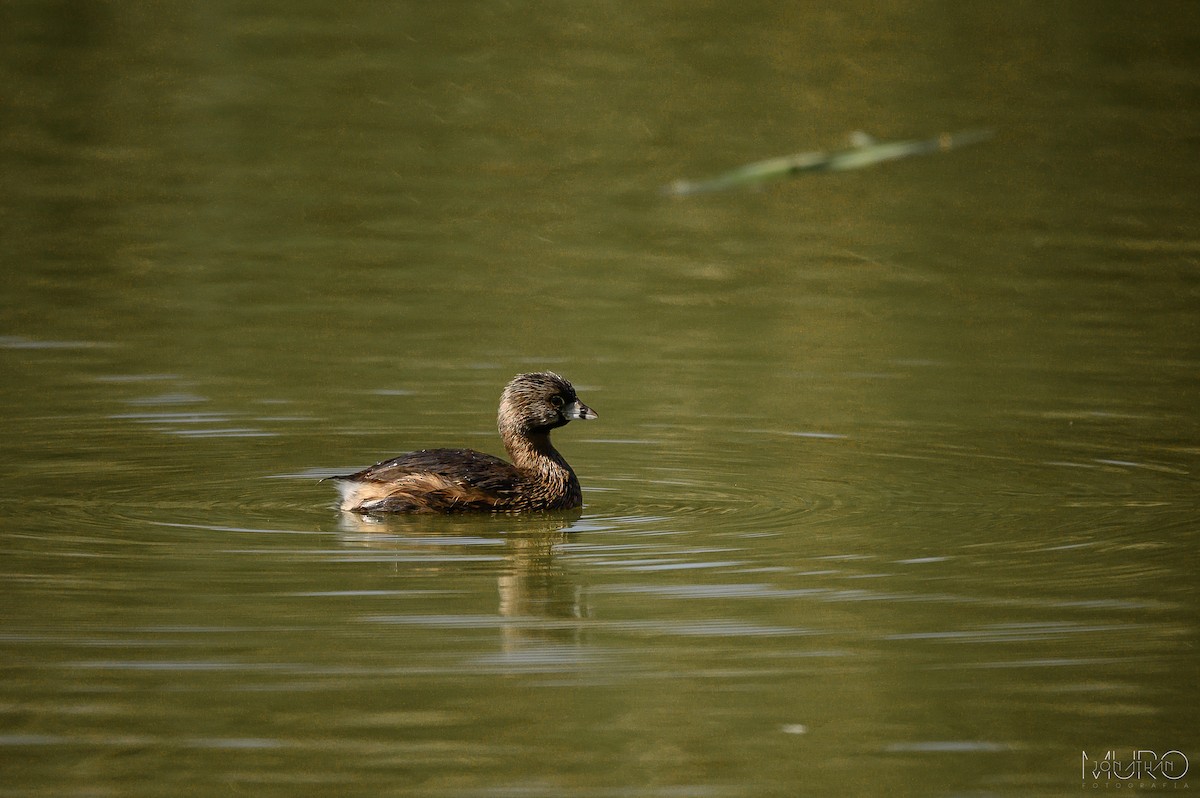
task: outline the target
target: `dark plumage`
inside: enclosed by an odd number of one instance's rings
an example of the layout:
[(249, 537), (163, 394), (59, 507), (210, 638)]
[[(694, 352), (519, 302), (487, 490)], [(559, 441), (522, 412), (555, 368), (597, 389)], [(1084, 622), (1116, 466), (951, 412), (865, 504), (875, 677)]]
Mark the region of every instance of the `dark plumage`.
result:
[(360, 513), (384, 513), (521, 512), (578, 508), (582, 503), (581, 488), (574, 472), (550, 441), (550, 431), (573, 420), (596, 419), (596, 413), (579, 401), (571, 382), (549, 371), (517, 375), (502, 392), (498, 416), (498, 429), (512, 463), (471, 449), (433, 449), (409, 453), (349, 475), (333, 477), (342, 496), (341, 510)]

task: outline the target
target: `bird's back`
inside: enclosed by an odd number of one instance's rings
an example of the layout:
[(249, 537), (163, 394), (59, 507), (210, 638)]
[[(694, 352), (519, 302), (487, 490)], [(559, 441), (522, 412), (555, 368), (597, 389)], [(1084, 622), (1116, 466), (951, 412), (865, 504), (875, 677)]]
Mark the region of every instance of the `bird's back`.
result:
[(439, 513), (520, 509), (514, 506), (520, 502), (524, 478), (518, 470), (502, 459), (470, 449), (431, 449), (409, 453), (377, 464), (350, 475), (334, 477), (342, 496), (341, 509), (354, 512), (422, 512)]

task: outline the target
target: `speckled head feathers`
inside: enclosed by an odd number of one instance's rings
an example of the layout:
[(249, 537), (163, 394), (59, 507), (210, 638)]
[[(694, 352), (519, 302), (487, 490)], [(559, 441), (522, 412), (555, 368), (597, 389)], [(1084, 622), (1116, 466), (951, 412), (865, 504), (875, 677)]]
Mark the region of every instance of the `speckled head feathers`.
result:
[(585, 420), (597, 418), (597, 414), (580, 401), (571, 382), (553, 372), (545, 371), (517, 375), (508, 384), (502, 393), (499, 412), (499, 426), (502, 433), (506, 430), (525, 432), (541, 429), (548, 430), (563, 426), (572, 420)]

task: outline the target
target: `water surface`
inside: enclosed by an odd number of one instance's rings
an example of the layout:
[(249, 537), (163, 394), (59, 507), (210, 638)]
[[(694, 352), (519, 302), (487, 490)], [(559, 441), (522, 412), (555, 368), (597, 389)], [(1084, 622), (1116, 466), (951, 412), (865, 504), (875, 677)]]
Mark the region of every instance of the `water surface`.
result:
[[(1114, 787), (1081, 774), (1081, 755), (1176, 750), (1198, 762), (1197, 549), (1200, 446), (1199, 60), (1192, 4), (1065, 3), (958, 8), (883, 3), (868, 14), (753, 2), (733, 8), (611, 3), (561, 10), (522, 4), (240, 4), (172, 12), (151, 4), (6, 5), (0, 30), (3, 291), (0, 295), (0, 581), (0, 747), (5, 795), (337, 795), (542, 796), (1045, 795)], [(565, 373), (601, 418), (555, 433), (585, 487), (582, 513), (529, 518), (367, 519), (339, 516), (320, 477), (423, 446), (471, 446), (498, 453), (494, 403), (513, 373), (546, 367)], [(781, 154), (839, 147), (851, 130), (902, 139), (978, 127), (997, 131), (986, 145), (866, 170), (678, 200), (659, 187)]]

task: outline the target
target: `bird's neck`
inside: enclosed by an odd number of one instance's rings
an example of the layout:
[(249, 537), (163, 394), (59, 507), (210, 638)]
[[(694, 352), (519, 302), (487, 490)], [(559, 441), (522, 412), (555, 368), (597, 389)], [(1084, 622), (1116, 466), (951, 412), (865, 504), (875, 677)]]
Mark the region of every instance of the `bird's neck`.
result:
[(551, 443), (549, 430), (538, 430), (528, 433), (521, 433), (511, 430), (501, 430), (505, 447), (515, 467), (530, 478), (550, 488), (555, 492), (568, 493), (579, 491), (577, 478), (570, 466)]

